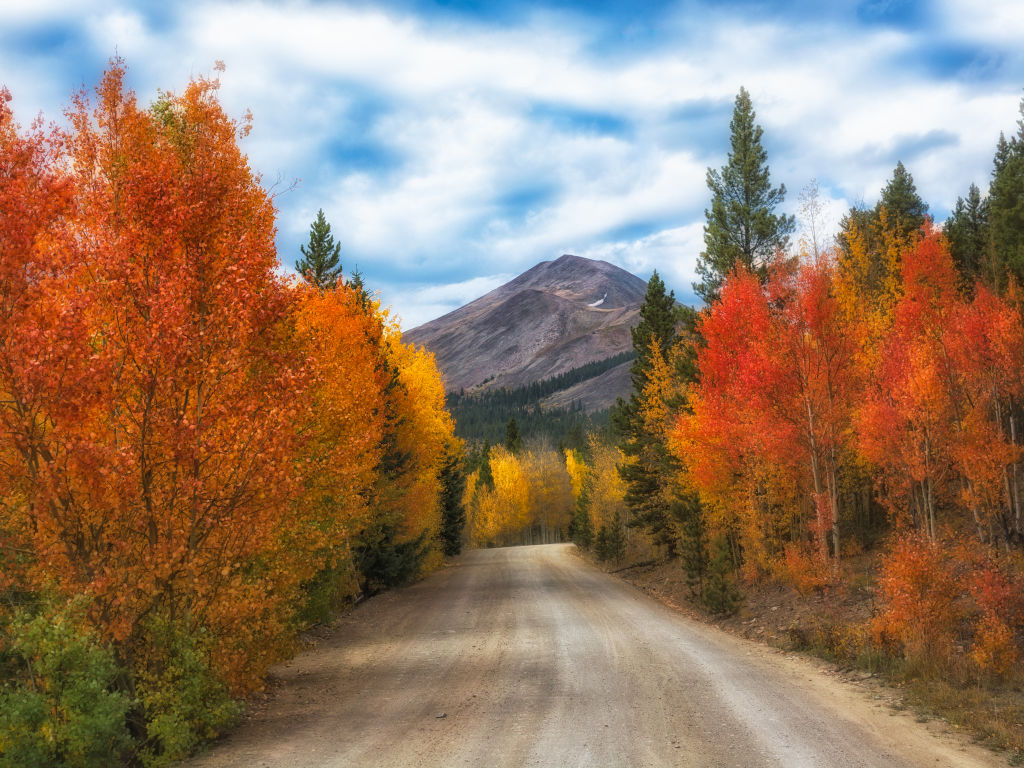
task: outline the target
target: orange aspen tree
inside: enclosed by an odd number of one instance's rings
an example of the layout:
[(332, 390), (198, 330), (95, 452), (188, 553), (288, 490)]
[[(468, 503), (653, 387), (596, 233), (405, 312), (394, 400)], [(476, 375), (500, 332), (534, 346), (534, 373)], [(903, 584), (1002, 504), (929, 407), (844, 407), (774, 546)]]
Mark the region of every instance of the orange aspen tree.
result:
[(141, 108), (123, 83), (125, 69), (115, 62), (97, 89), (95, 107), (82, 93), (71, 108), (66, 160), (76, 191), (58, 249), (65, 249), (64, 295), (54, 297), (57, 316), (72, 310), (68, 329), (38, 341), (52, 363), (36, 370), (40, 408), (14, 439), (35, 445), (22, 459), (19, 473), (29, 477), (33, 493), (19, 508), (35, 554), (30, 585), (54, 584), (62, 593), (90, 595), (94, 621), (131, 662), (154, 616), (203, 627), (214, 635), (213, 661), (224, 680), (239, 692), (251, 688), (277, 653), (276, 645), (286, 628), (275, 576), (259, 565), (273, 545), (293, 488), (291, 465), (306, 376), (303, 361), (289, 341), (290, 294), (275, 275), (274, 210), (236, 143), (247, 130), (225, 116), (216, 99), (217, 81), (197, 79), (179, 96), (164, 94), (151, 109)]
[(46, 130), (39, 122), (23, 134), (9, 106), (11, 94), (0, 88), (0, 252), (0, 412), (0, 589), (25, 581), (24, 568), (31, 568), (40, 509), (50, 506), (49, 493), (39, 485), (49, 477), (48, 467), (63, 449), (54, 434), (54, 419), (74, 419), (89, 406), (88, 365), (83, 365), (89, 338), (82, 308), (84, 295), (70, 288), (83, 278), (66, 243), (74, 181), (60, 162), (63, 137), (54, 129)]
[(295, 460), (295, 469), (303, 484), (282, 534), (281, 564), (275, 567), (301, 582), (315, 577), (320, 571), (331, 571), (349, 579), (348, 591), (355, 590), (351, 558), (351, 538), (367, 522), (369, 497), (375, 483), (383, 433), (383, 415), (379, 406), (384, 396), (385, 376), (377, 365), (376, 347), (372, 342), (376, 323), (363, 309), (359, 292), (346, 285), (323, 291), (304, 284), (295, 285), (296, 307), (294, 321), (296, 342), (305, 353), (309, 367), (311, 404), (299, 429), (303, 445)]

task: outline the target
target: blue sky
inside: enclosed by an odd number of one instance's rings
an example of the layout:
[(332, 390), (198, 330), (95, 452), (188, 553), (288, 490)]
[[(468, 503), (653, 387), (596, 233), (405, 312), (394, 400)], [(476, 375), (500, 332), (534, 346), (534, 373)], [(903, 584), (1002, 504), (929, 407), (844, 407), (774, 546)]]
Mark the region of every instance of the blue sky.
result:
[(741, 84), (750, 91), (762, 127), (774, 183), (787, 185), (786, 211), (798, 213), (800, 191), (816, 178), (825, 207), (822, 224), (829, 232), (853, 203), (872, 204), (899, 159), (908, 167), (934, 216), (941, 220), (972, 181), (986, 189), (998, 132), (1015, 132), (1024, 77), (1024, 4), (1018, 0), (795, 2), (500, 2), (404, 0), (347, 3), (316, 0), (288, 2), (86, 2), (82, 0), (1, 0), (0, 5), (0, 83), (8, 85), (22, 124), (40, 113), (58, 120), (74, 89), (94, 85), (115, 52), (127, 60), (130, 85), (144, 98), (182, 87), (223, 59), (222, 99), (230, 114), (255, 113), (255, 128), (243, 145), (253, 167), (277, 196), (280, 260), (291, 267), (318, 208), (322, 207), (342, 244), (344, 268), (358, 268), (409, 328), (449, 311), (535, 264), (568, 252), (611, 261), (646, 278), (656, 268), (683, 301), (691, 301), (695, 260), (703, 245), (706, 167), (724, 164), (733, 100)]

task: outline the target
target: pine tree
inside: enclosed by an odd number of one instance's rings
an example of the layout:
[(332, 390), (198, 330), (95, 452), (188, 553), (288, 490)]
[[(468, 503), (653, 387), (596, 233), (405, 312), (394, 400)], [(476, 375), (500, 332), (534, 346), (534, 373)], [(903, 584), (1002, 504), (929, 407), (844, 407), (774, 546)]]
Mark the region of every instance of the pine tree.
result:
[(732, 577), (733, 565), (728, 541), (725, 536), (720, 535), (712, 542), (710, 562), (703, 597), (704, 604), (711, 612), (726, 615), (735, 613), (739, 608), (742, 601), (741, 596), (734, 585)]
[(882, 191), (880, 199), (875, 209), (876, 221), (882, 208), (886, 211), (887, 226), (895, 232), (897, 240), (904, 242), (911, 240), (925, 222), (928, 207), (918, 194), (912, 176), (906, 169), (901, 162), (897, 162), (893, 175)]
[(466, 481), (464, 458), (456, 449), (450, 447), (440, 473), (441, 489), (440, 503), (441, 507), (441, 528), (439, 533), (444, 554), (450, 557), (461, 553), (463, 532), (466, 522), (465, 510), (463, 504), (463, 497)]
[(480, 488), (485, 489), (494, 489), (494, 480), (490, 462), (490, 458), (491, 446), (489, 441), (485, 441), (481, 450), (478, 483)]
[[(629, 525), (646, 530), (657, 544), (664, 545), (670, 558), (677, 554), (677, 537), (675, 532), (672, 493), (668, 490), (680, 469), (679, 463), (661, 437), (648, 432), (639, 414), (642, 403), (642, 393), (649, 383), (652, 368), (651, 355), (652, 340), (666, 357), (679, 338), (679, 327), (692, 333), (696, 315), (694, 311), (676, 306), (672, 291), (666, 294), (664, 284), (655, 272), (649, 282), (638, 325), (632, 330), (632, 338), (637, 357), (631, 369), (633, 391), (629, 401), (618, 400), (611, 413), (612, 426), (619, 437), (619, 445), (627, 459), (618, 469), (626, 485), (625, 502), (633, 513)], [(683, 381), (693, 380), (693, 360), (684, 356), (682, 367), (674, 372)]]
[(330, 225), (326, 220), (323, 210), (319, 209), (310, 231), (308, 247), (300, 244), (300, 250), (303, 255), (296, 263), (296, 270), (301, 276), (313, 285), (321, 289), (334, 288), (341, 274), (340, 253), (340, 244), (334, 241)]
[(706, 182), (712, 193), (711, 208), (705, 211), (707, 222), (704, 229), (705, 249), (698, 257), (697, 270), (702, 282), (693, 284), (694, 290), (708, 305), (717, 300), (723, 280), (738, 262), (764, 277), (768, 262), (776, 252), (787, 248), (796, 223), (793, 216), (777, 215), (773, 212), (785, 199), (785, 185), (772, 189), (766, 152), (761, 143), (763, 130), (757, 123), (749, 94), (742, 86), (736, 98), (731, 124), (731, 148), (726, 165), (718, 171), (708, 168)]
[(913, 247), (922, 234), (921, 228), (927, 220), (928, 205), (918, 195), (912, 176), (899, 161), (891, 178), (881, 192), (879, 200), (872, 209), (855, 205), (840, 222), (840, 231), (836, 238), (839, 249), (840, 271), (855, 276), (862, 301), (879, 306), (888, 306), (899, 289), (902, 253)]
[(598, 531), (595, 541), (594, 552), (599, 562), (604, 562), (610, 559), (609, 550), (609, 533), (607, 525), (602, 523)]
[(1024, 281), (1024, 99), (1020, 106), (1021, 118), (1018, 122), (1018, 133), (1008, 141), (1001, 135), (997, 148), (989, 197), (990, 205), (989, 211), (991, 232), (992, 258), (991, 268), (997, 290), (1005, 287), (1008, 275), (1012, 275), (1019, 281)]
[(606, 542), (607, 552), (607, 559), (614, 560), (617, 564), (622, 560), (625, 555), (625, 549), (626, 541), (619, 512), (616, 511), (608, 531)]
[(506, 426), (506, 437), (505, 444), (507, 449), (512, 453), (516, 453), (523, 449), (523, 441), (519, 430), (518, 423), (513, 415)]
[(569, 537), (576, 545), (582, 549), (589, 549), (594, 539), (594, 535), (592, 526), (587, 508), (587, 501), (584, 495), (577, 502), (574, 515), (570, 523)]
[(954, 210), (944, 225), (944, 232), (948, 241), (951, 254), (963, 280), (965, 288), (971, 289), (975, 280), (981, 277), (985, 265), (989, 239), (988, 200), (981, 197), (980, 190), (975, 184), (971, 184), (967, 198), (958, 197)]
[(652, 339), (656, 339), (662, 354), (667, 354), (678, 338), (676, 328), (680, 319), (681, 311), (676, 302), (673, 291), (665, 292), (666, 286), (655, 270), (648, 282), (644, 300), (640, 310), (640, 318), (638, 324), (631, 329), (631, 338), (636, 357), (630, 369), (634, 392), (633, 405), (637, 394), (648, 384), (648, 372), (650, 368), (650, 347)]
[(709, 564), (704, 520), (698, 494), (692, 493), (674, 501), (673, 517), (678, 521), (678, 547), (682, 566), (687, 576), (687, 582), (692, 595), (699, 596), (703, 594), (706, 576)]

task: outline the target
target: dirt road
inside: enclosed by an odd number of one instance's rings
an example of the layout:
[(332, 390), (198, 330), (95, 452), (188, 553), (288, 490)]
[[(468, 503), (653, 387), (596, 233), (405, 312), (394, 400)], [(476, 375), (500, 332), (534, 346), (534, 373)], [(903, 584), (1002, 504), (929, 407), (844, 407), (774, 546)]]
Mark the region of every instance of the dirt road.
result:
[(579, 559), (568, 544), (469, 552), (459, 563), (413, 587), (378, 597), (340, 622), (317, 646), (276, 671), (280, 684), (268, 707), (191, 765), (195, 768), (277, 768), (363, 766), (587, 766), (814, 767), (1005, 766), (1004, 760), (951, 736), (936, 735), (908, 715), (893, 713), (862, 688), (823, 673), (819, 664), (749, 643), (679, 615)]

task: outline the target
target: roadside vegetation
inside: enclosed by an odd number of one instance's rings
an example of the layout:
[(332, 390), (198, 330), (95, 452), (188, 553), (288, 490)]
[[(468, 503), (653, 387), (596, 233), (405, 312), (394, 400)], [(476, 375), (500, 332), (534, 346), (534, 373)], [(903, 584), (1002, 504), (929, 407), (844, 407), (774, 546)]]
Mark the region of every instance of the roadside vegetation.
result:
[(787, 191), (772, 184), (749, 94), (737, 95), (727, 164), (707, 174), (711, 198), (695, 290), (707, 302), (700, 311), (682, 307), (655, 272), (633, 333), (632, 395), (612, 409), (609, 429), (594, 429), (581, 412), (542, 412), (544, 394), (597, 375), (624, 360), (604, 361), (522, 389), (449, 398), (475, 442), (466, 452), (447, 407), (433, 356), (402, 341), (397, 324), (356, 274), (342, 274), (340, 250), (321, 211), (314, 220), (293, 280), (280, 276), (272, 201), (238, 147), (250, 126), (224, 115), (213, 78), (140, 106), (116, 60), (92, 95), (74, 99), (67, 128), (16, 124), (7, 91), (0, 91), (0, 749), (0, 766), (170, 765), (227, 728), (272, 664), (293, 652), (299, 633), (359, 598), (417, 579), (463, 547), (573, 541), (615, 570), (671, 569), (689, 600), (724, 621), (760, 623), (766, 639), (862, 668), (903, 686), (920, 712), (940, 714), (1024, 762), (1024, 206), (1024, 117), (1012, 138), (999, 137), (987, 196), (973, 184), (942, 228), (930, 219), (909, 171), (898, 163), (875, 206), (850, 209), (835, 239), (823, 235), (814, 187), (804, 193), (799, 242), (796, 219), (776, 213)]
[(344, 280), (329, 225), (320, 213), (302, 250), (301, 280), (282, 278), (275, 250), (274, 204), (237, 145), (250, 126), (230, 120), (219, 106), (216, 79), (197, 78), (179, 95), (164, 92), (146, 106), (125, 85), (125, 67), (115, 60), (92, 97), (82, 93), (69, 108), (69, 129), (15, 123), (7, 91), (0, 92), (0, 580), (0, 766), (162, 766), (174, 763), (230, 725), (246, 695), (261, 687), (267, 667), (292, 653), (298, 633), (352, 600), (419, 577), (461, 547), (461, 442), (455, 437), (433, 356), (401, 342), (398, 326), (356, 275)]
[[(705, 611), (785, 647), (808, 650), (882, 676), (903, 689), (922, 717), (939, 714), (1024, 763), (1024, 470), (1024, 215), (1024, 109), (1015, 135), (998, 139), (987, 196), (973, 184), (942, 227), (933, 222), (907, 168), (898, 163), (874, 206), (850, 209), (834, 239), (822, 232), (820, 200), (813, 184), (802, 195), (801, 236), (793, 243), (797, 220), (776, 213), (786, 188), (773, 187), (750, 96), (742, 88), (735, 102), (728, 162), (706, 179), (712, 195), (694, 289), (707, 302), (699, 312), (680, 306), (655, 272), (633, 336), (632, 396), (611, 411), (614, 447), (593, 439), (584, 451), (563, 453), (573, 490), (573, 511), (562, 513), (566, 533), (584, 549), (597, 546), (606, 560), (615, 514), (626, 525), (612, 561), (624, 550), (627, 576), (675, 601), (682, 596), (642, 575), (657, 572)], [(603, 467), (610, 450), (617, 454), (617, 487)], [(606, 490), (615, 487), (616, 503), (605, 504)]]

